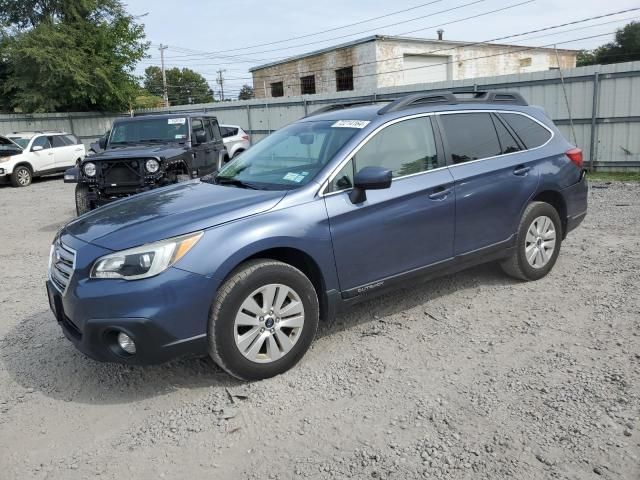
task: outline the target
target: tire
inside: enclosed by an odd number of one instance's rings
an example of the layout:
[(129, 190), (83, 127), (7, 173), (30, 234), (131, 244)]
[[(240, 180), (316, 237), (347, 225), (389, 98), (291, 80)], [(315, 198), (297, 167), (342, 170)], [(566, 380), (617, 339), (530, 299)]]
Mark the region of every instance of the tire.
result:
[(13, 187), (26, 187), (31, 185), (33, 177), (32, 176), (32, 172), (30, 168), (24, 165), (20, 165), (14, 169), (11, 178), (11, 182)]
[[(310, 280), (299, 270), (282, 262), (266, 259), (250, 260), (239, 266), (221, 286), (211, 308), (208, 329), (208, 341), (210, 357), (223, 369), (231, 375), (244, 381), (265, 379), (283, 373), (293, 367), (304, 355), (315, 337), (319, 320), (319, 308), (317, 294)], [(262, 289), (276, 301), (270, 303), (261, 292)], [(273, 314), (263, 308), (273, 303)], [(250, 305), (254, 313), (247, 309), (240, 309), (244, 305)], [(283, 302), (279, 301), (282, 293)], [(249, 303), (251, 297), (255, 302)], [(239, 326), (238, 319), (242, 320)]]
[(559, 215), (555, 208), (546, 202), (532, 202), (526, 207), (519, 225), (514, 253), (500, 264), (505, 273), (517, 279), (528, 281), (537, 280), (547, 275), (555, 264), (560, 251), (563, 233)]
[(244, 150), (238, 150), (233, 154), (232, 159), (234, 159), (240, 155), (240, 154), (244, 152)]
[(75, 196), (76, 210), (78, 217), (92, 210), (93, 208), (91, 203), (88, 199), (89, 187), (85, 184), (77, 184), (75, 190)]

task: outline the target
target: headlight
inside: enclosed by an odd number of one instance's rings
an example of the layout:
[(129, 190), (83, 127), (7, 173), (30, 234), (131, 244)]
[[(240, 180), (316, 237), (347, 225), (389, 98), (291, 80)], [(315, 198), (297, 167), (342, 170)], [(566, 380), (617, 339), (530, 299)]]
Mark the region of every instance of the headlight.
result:
[(150, 159), (146, 161), (145, 166), (146, 170), (150, 173), (155, 173), (159, 170), (159, 166), (160, 166), (158, 161), (154, 159)]
[(83, 169), (84, 173), (89, 177), (94, 177), (96, 174), (96, 167), (94, 163), (90, 162), (84, 164)]
[(91, 270), (90, 277), (94, 278), (134, 280), (152, 277), (162, 272), (180, 260), (202, 237), (203, 231), (177, 237), (107, 255), (96, 260)]

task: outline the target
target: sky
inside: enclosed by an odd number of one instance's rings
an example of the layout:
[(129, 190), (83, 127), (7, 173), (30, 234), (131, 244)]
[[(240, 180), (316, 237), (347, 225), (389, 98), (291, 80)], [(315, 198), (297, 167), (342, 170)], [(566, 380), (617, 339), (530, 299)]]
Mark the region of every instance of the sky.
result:
[[(638, 0), (399, 0), (391, 2), (356, 0), (324, 0), (317, 2), (274, 0), (255, 2), (244, 0), (221, 2), (213, 0), (130, 0), (126, 8), (145, 25), (150, 57), (141, 62), (136, 72), (141, 76), (148, 65), (160, 65), (159, 44), (169, 45), (165, 52), (166, 67), (188, 67), (203, 75), (209, 82), (218, 99), (220, 86), (215, 81), (218, 70), (223, 69), (225, 98), (236, 98), (242, 85), (251, 82), (249, 68), (273, 61), (377, 34), (436, 38), (438, 28), (444, 29), (444, 39), (473, 42), (484, 41), (628, 9), (640, 7)], [(592, 48), (611, 41), (615, 30), (633, 20), (640, 20), (640, 9), (543, 32), (500, 41), (514, 45), (545, 46), (556, 43), (559, 48)], [(476, 18), (464, 18), (487, 13)]]

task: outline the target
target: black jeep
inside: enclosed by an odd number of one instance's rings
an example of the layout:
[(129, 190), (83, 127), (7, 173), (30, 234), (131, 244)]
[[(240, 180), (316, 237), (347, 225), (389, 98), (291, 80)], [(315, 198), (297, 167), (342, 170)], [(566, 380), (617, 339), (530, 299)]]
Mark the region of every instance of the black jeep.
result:
[(155, 188), (211, 174), (221, 167), (228, 159), (216, 117), (200, 114), (186, 114), (182, 113), (124, 118), (115, 121), (109, 135), (100, 139), (101, 152), (85, 158), (78, 168), (66, 171), (65, 182), (76, 182), (76, 210), (79, 215), (115, 200)]

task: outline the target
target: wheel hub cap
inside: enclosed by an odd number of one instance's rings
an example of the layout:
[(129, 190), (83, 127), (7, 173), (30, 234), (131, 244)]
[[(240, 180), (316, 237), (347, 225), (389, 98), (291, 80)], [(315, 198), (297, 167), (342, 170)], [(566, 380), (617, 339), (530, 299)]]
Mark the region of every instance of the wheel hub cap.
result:
[(294, 289), (282, 284), (268, 284), (252, 292), (244, 301), (237, 312), (234, 324), (234, 338), (237, 347), (244, 357), (253, 362), (260, 363), (271, 363), (281, 358), (289, 353), (300, 337), (304, 324), (305, 315), (304, 308), (300, 297)]

